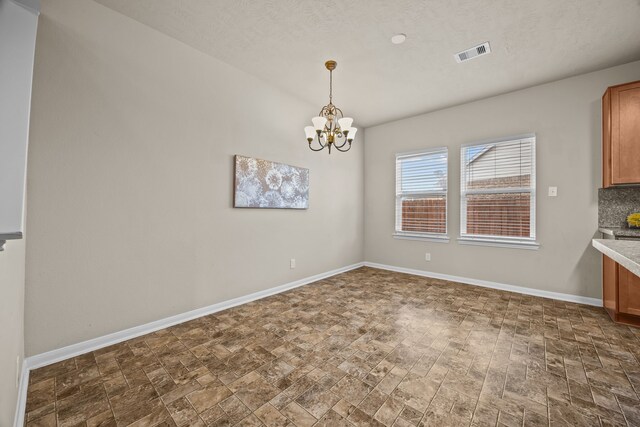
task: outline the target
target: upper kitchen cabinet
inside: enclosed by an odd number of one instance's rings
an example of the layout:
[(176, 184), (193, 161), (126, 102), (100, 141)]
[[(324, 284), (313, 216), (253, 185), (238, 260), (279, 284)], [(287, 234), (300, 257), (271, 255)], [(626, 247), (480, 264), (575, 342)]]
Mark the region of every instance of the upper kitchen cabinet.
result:
[(609, 87), (602, 98), (603, 108), (603, 187), (609, 187), (613, 185), (630, 184), (640, 184), (640, 81)]

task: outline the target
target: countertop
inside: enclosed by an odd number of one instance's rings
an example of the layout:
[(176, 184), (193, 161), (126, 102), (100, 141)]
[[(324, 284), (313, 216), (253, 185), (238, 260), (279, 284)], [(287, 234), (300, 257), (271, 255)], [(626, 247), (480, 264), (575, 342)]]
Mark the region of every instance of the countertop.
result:
[(636, 275), (640, 277), (640, 241), (619, 240), (607, 239), (592, 239), (592, 246)]
[(619, 237), (631, 237), (640, 238), (640, 229), (634, 229), (618, 227), (604, 227), (600, 226), (598, 230), (602, 233), (610, 236)]

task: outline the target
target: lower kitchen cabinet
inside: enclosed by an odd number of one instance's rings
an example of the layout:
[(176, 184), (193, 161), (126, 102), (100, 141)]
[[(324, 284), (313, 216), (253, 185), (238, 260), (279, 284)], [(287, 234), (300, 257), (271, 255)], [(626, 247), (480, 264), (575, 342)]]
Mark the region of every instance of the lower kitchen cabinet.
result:
[(640, 278), (610, 258), (603, 255), (603, 304), (613, 321), (636, 326), (640, 326)]
[(607, 311), (611, 311), (618, 312), (618, 307), (617, 303), (618, 297), (618, 272), (617, 268), (618, 264), (613, 260), (603, 254), (603, 305)]
[(632, 315), (640, 316), (640, 278), (622, 266), (618, 264), (618, 292), (619, 310), (620, 312)]

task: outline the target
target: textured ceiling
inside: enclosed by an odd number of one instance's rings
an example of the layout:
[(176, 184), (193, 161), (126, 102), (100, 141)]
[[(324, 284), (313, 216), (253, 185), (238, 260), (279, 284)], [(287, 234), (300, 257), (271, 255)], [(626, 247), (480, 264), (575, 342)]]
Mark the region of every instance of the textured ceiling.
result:
[[(368, 126), (530, 86), (537, 84), (640, 59), (640, 0), (318, 0), (97, 0), (96, 1), (318, 106), (318, 111), (328, 100), (328, 74), (323, 65), (326, 59), (337, 59), (338, 67), (334, 74), (334, 102), (348, 115), (355, 117), (358, 125)], [(493, 53), (462, 64), (456, 63), (452, 54), (489, 40)], [(409, 39), (402, 45), (391, 45), (389, 37), (398, 32), (406, 33)]]

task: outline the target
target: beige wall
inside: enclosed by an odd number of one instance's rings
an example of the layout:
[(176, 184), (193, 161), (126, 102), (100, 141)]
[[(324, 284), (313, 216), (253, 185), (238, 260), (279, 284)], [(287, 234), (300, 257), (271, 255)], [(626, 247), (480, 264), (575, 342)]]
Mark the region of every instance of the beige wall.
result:
[[(583, 296), (600, 298), (601, 261), (599, 253), (589, 244), (597, 230), (597, 188), (601, 186), (601, 96), (607, 86), (640, 79), (640, 61), (629, 64), (385, 124), (368, 128), (365, 155), (365, 260), (372, 262)], [(537, 234), (541, 247), (538, 251), (459, 245), (456, 240), (459, 233), (460, 145), (480, 140), (529, 133), (537, 133)], [(394, 239), (394, 153), (436, 146), (449, 146), (449, 233), (451, 240), (448, 244)], [(558, 198), (549, 198), (546, 192), (549, 186), (558, 186)], [(431, 252), (432, 262), (425, 262), (425, 252)]]
[(15, 240), (7, 242), (4, 251), (0, 252), (0, 427), (7, 427), (12, 425), (16, 406), (17, 395), (16, 378), (17, 365), (16, 358), (20, 358), (20, 364), (24, 357), (24, 295), (25, 273), (25, 240)]
[[(29, 108), (35, 39), (38, 19), (36, 13), (10, 0), (0, 0), (0, 233), (24, 232), (24, 184), (29, 121)], [(17, 375), (24, 357), (25, 240), (8, 240), (4, 250), (0, 252), (0, 427), (13, 426), (17, 397)]]
[[(363, 138), (359, 137), (350, 153), (312, 153), (306, 146), (303, 128), (319, 107), (308, 104), (92, 1), (51, 0), (43, 2), (37, 39), (28, 181), (29, 244), (27, 250), (26, 353), (33, 355), (362, 261), (363, 257)], [(233, 154), (242, 154), (310, 168), (310, 209), (303, 210), (232, 209)], [(289, 269), (289, 258), (297, 259), (297, 269)]]

